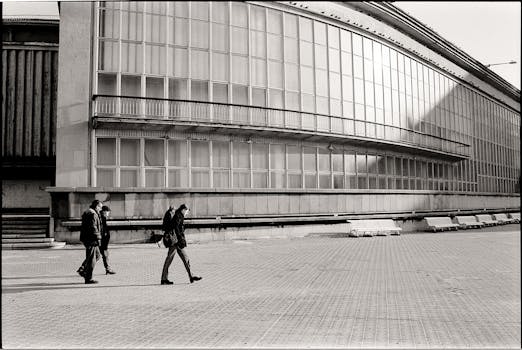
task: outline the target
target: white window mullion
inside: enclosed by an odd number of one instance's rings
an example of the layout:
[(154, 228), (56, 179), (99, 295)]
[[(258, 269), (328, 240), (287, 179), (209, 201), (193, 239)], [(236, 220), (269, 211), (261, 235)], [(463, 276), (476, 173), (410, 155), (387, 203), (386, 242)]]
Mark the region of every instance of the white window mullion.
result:
[(117, 187), (121, 187), (120, 172), (121, 167), (120, 166), (120, 160), (121, 148), (120, 141), (121, 143), (121, 138), (119, 137), (117, 137), (116, 142), (116, 172), (115, 177), (116, 175), (116, 181), (115, 186)]
[(140, 140), (139, 144), (140, 144), (139, 148), (140, 162), (138, 173), (140, 174), (140, 177), (138, 183), (138, 187), (145, 187), (146, 182), (145, 179), (145, 164), (144, 157), (145, 139), (143, 138), (138, 139)]

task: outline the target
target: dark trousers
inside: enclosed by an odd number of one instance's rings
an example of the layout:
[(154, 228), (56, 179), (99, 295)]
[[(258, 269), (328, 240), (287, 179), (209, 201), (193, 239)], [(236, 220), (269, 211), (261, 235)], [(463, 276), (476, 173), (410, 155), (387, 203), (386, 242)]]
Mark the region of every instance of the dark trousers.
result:
[[(110, 269), (110, 266), (108, 262), (109, 254), (108, 247), (99, 246), (99, 252), (101, 255), (105, 269), (108, 270)], [(87, 260), (84, 260), (82, 263), (82, 269), (85, 270)]]
[(92, 278), (93, 271), (97, 261), (99, 260), (100, 256), (100, 251), (98, 246), (85, 246), (86, 250), (86, 257), (84, 263), (85, 263), (84, 270), (84, 277), (86, 281), (91, 280)]
[(175, 244), (169, 248), (167, 256), (164, 263), (161, 280), (168, 280), (168, 270), (177, 251), (183, 263), (188, 274), (190, 281), (192, 278), (192, 274), (191, 274), (189, 258), (187, 252), (185, 248), (180, 248)]

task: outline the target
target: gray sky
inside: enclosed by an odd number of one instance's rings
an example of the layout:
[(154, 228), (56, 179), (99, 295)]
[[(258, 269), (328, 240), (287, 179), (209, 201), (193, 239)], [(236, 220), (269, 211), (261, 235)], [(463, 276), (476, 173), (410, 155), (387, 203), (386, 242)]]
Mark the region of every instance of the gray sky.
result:
[(443, 2), (439, 1), (429, 2), (409, 2), (398, 1), (393, 4), (405, 11), (421, 22), (427, 25), (447, 40), (459, 47), (468, 54), (484, 64), (506, 62), (516, 60), (516, 64), (493, 66), (489, 68), (519, 89), (520, 85), (521, 19), (521, 2)]
[[(520, 90), (521, 15), (521, 2), (452, 2), (434, 1), (430, 2), (406, 1), (396, 1), (394, 4), (434, 30), (443, 37), (459, 47), (471, 56), (484, 64), (504, 62), (515, 60), (517, 64), (493, 66), (490, 68)], [(19, 1), (3, 1), (4, 16), (19, 15), (31, 15), (39, 18), (51, 16), (58, 17), (57, 3), (44, 1), (30, 2), (17, 0)]]

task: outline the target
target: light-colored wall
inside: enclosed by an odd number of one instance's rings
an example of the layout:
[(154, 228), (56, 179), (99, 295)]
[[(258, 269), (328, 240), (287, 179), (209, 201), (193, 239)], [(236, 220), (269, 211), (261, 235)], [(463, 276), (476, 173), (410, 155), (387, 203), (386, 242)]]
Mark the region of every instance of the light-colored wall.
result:
[(366, 193), (362, 192), (346, 193), (272, 193), (212, 192), (207, 193), (197, 192), (188, 193), (170, 192), (115, 192), (107, 193), (92, 191), (85, 192), (69, 192), (67, 203), (62, 203), (67, 207), (55, 212), (60, 212), (55, 219), (80, 218), (83, 211), (87, 209), (93, 199), (99, 199), (110, 207), (112, 217), (118, 219), (148, 219), (161, 218), (170, 204), (178, 206), (184, 203), (191, 208), (191, 216), (196, 217), (279, 215), (304, 215), (345, 213), (352, 214), (360, 214), (401, 212), (405, 213), (431, 211), (520, 208), (520, 196), (483, 196), (479, 195), (423, 193)]
[(91, 60), (92, 56), (91, 33), (93, 28), (92, 21), (92, 2), (60, 2), (60, 32), (58, 102), (56, 140), (56, 186), (88, 186), (90, 157), (89, 123), (90, 113), (90, 100)]
[(51, 184), (50, 180), (2, 180), (2, 208), (49, 208), (51, 204), (51, 197), (49, 193), (44, 190)]

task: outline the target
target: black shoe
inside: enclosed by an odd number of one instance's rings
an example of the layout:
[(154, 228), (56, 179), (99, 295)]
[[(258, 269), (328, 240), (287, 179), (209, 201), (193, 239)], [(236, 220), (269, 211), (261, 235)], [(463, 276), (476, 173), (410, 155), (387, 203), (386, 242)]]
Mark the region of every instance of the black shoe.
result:
[(168, 280), (161, 280), (161, 285), (171, 285), (174, 283)]
[(95, 280), (90, 279), (92, 280), (87, 280), (86, 279), (85, 284), (95, 284), (99, 282)]
[(81, 277), (85, 277), (85, 272), (83, 268), (84, 267), (80, 267), (77, 271), (77, 272)]
[(194, 281), (198, 281), (202, 279), (203, 278), (198, 276), (194, 276), (190, 279), (190, 283), (193, 283)]
[(106, 275), (109, 274), (116, 274), (116, 272), (111, 269), (107, 269), (106, 271)]

